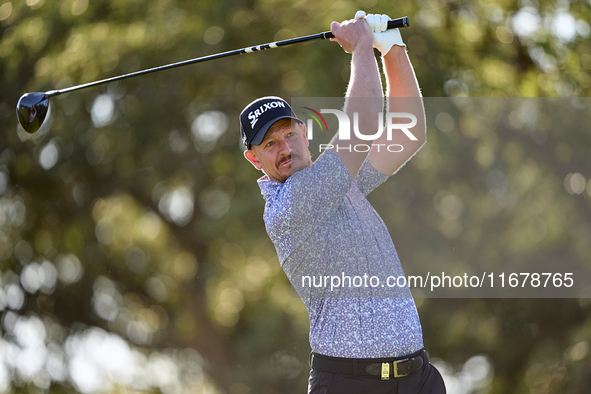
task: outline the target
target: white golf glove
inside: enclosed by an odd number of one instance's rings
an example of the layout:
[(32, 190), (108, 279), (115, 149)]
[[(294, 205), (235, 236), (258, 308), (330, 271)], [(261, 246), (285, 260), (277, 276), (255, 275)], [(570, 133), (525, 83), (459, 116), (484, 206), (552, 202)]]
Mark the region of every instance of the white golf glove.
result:
[(398, 28), (387, 30), (387, 23), (390, 19), (388, 15), (372, 14), (366, 15), (365, 11), (358, 11), (355, 15), (355, 19), (365, 19), (373, 33), (373, 46), (379, 50), (383, 55), (387, 54), (393, 45), (406, 46), (403, 42)]

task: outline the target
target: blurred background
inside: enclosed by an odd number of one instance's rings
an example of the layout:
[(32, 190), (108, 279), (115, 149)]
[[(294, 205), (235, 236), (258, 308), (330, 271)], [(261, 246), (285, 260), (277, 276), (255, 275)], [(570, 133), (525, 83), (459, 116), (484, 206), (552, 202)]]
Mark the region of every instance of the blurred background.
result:
[[(428, 144), (418, 156), (372, 197), (387, 220), (404, 267), (425, 260), (503, 262), (542, 261), (553, 266), (591, 262), (591, 135), (588, 121), (575, 122), (580, 114), (589, 114), (591, 85), (590, 2), (581, 0), (398, 1), (354, 0), (285, 2), (276, 0), (238, 1), (139, 0), (0, 1), (0, 392), (43, 392), (288, 394), (306, 392), (308, 369), (308, 316), (300, 300), (293, 297), (262, 222), (263, 200), (255, 180), (261, 175), (242, 158), (237, 115), (246, 104), (261, 95), (341, 97), (349, 74), (349, 58), (336, 43), (320, 41), (190, 66), (55, 97), (47, 124), (33, 136), (19, 129), (14, 107), (22, 93), (61, 88), (204, 55), (328, 30), (331, 21), (349, 19), (358, 10), (410, 17), (411, 27), (401, 31), (425, 97), (506, 97), (563, 97), (580, 110), (561, 117), (568, 129), (539, 117), (532, 124), (527, 109), (501, 130), (451, 111), (429, 121)], [(590, 393), (591, 294), (574, 299), (417, 299), (427, 349), (445, 377), (449, 393)], [(552, 110), (542, 106), (537, 115)]]

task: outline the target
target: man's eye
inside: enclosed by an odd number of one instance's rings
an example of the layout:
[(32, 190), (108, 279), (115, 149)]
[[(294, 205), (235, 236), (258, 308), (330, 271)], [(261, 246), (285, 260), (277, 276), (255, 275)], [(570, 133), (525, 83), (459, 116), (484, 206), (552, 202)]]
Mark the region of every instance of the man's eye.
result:
[(267, 148), (269, 146), (273, 146), (271, 145), (275, 142), (271, 141), (266, 144)]
[(286, 135), (289, 137), (291, 137), (295, 135), (295, 133), (293, 132), (291, 132)]

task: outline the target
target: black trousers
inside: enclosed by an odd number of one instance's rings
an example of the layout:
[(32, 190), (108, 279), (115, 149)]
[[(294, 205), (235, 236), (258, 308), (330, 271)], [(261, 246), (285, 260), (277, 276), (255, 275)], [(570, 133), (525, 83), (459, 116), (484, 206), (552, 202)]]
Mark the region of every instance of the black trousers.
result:
[(443, 380), (439, 372), (433, 365), (429, 363), (419, 370), (409, 375), (399, 378), (391, 378), (388, 380), (382, 380), (378, 377), (356, 377), (349, 375), (337, 374), (312, 370), (310, 374), (308, 388), (308, 394), (446, 394), (446, 389)]

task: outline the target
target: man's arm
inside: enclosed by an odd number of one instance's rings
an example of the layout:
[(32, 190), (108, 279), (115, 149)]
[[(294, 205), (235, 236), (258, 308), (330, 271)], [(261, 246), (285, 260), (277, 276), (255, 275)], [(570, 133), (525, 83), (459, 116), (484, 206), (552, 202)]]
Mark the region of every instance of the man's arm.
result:
[[(331, 31), (336, 36), (333, 40), (338, 42), (345, 51), (352, 54), (350, 80), (346, 95), (345, 111), (352, 123), (356, 111), (359, 115), (359, 128), (364, 134), (373, 133), (378, 130), (378, 113), (382, 110), (383, 100), (382, 87), (377, 64), (373, 50), (373, 37), (368, 25), (362, 18), (339, 23), (335, 22), (331, 23)], [(351, 130), (351, 140), (339, 140), (338, 132), (330, 143), (334, 148), (329, 149), (336, 153), (348, 170), (353, 179), (367, 156), (367, 152), (357, 152), (353, 149), (343, 149), (367, 142), (360, 139)]]
[[(419, 85), (404, 46), (393, 45), (386, 54), (382, 57), (387, 83), (388, 112), (410, 113), (416, 116), (418, 124), (409, 130), (418, 140), (412, 140), (401, 130), (392, 131), (392, 140), (387, 140), (387, 134), (385, 129), (380, 138), (375, 141), (369, 156), (372, 166), (384, 174), (392, 175), (418, 151), (426, 141), (425, 114)], [(402, 152), (389, 152), (386, 146), (396, 144), (403, 147)], [(411, 121), (407, 118), (397, 118), (393, 120), (398, 123), (407, 123)]]

